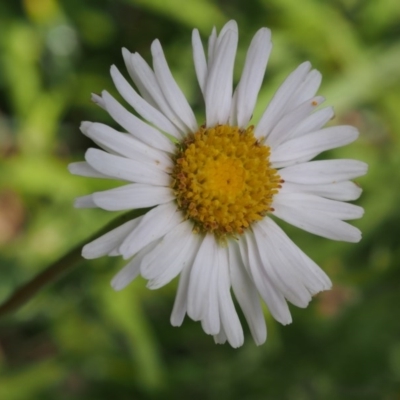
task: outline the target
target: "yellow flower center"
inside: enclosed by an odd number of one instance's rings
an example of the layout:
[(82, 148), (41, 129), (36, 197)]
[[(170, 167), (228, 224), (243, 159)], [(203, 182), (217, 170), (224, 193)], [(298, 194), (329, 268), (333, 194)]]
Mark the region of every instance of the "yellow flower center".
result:
[(253, 133), (253, 126), (243, 130), (233, 126), (222, 125), (212, 128), (202, 128), (184, 140), (177, 154), (175, 166), (172, 175), (174, 179), (173, 186), (179, 207), (188, 217), (195, 222), (196, 230), (212, 232), (219, 236), (240, 234), (254, 222), (263, 218), (271, 209), (272, 199), (280, 187), (281, 180), (276, 170), (271, 168), (269, 160), (270, 148), (259, 143)]

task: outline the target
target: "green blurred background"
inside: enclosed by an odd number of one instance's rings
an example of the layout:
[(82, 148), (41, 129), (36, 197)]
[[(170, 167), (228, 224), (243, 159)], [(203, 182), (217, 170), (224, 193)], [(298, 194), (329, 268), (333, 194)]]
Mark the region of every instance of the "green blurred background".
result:
[(7, 298), (14, 290), (117, 215), (102, 210), (77, 210), (72, 207), (74, 197), (116, 185), (111, 182), (69, 176), (66, 167), (69, 162), (83, 159), (84, 150), (92, 144), (79, 131), (80, 120), (102, 121), (115, 126), (105, 112), (90, 102), (90, 93), (106, 89), (115, 93), (108, 71), (113, 62), (125, 73), (120, 47), (139, 52), (149, 61), (151, 40), (160, 38), (174, 75), (202, 120), (203, 108), (191, 57), (191, 30), (196, 26), (205, 39), (214, 24), (219, 28), (232, 17), (239, 22), (240, 38), (235, 79), (239, 78), (246, 50), (253, 34), (262, 26), (271, 27), (274, 46), (255, 116), (256, 120), (285, 76), (306, 59), (324, 74), (321, 93), (338, 112), (334, 124), (351, 124), (360, 128), (360, 139), (350, 146), (323, 155), (364, 160), (371, 166), (368, 175), (357, 181), (365, 190), (359, 202), (366, 210), (365, 218), (354, 223), (363, 231), (363, 240), (357, 245), (333, 242), (284, 226), (293, 240), (329, 274), (334, 284), (333, 290), (318, 295), (305, 311), (292, 307), (294, 324), (282, 328), (266, 313), (269, 340), (262, 347), (255, 347), (246, 325), (246, 343), (238, 350), (214, 344), (212, 338), (204, 334), (199, 324), (187, 319), (179, 330), (168, 323), (177, 282), (153, 293), (140, 278), (119, 294), (112, 291), (108, 282), (124, 263), (115, 257), (82, 262), (68, 275), (43, 291), (17, 313), (0, 321), (0, 400), (139, 399), (363, 399), (400, 399), (400, 271), (399, 267), (400, 205), (400, 6), (398, 0), (215, 0), (33, 0), (0, 2), (0, 263), (1, 267), (0, 300)]

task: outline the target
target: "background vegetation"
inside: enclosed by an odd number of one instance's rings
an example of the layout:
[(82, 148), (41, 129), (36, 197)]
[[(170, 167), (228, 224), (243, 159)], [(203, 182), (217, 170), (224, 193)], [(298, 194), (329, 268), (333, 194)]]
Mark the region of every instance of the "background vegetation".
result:
[(202, 103), (192, 64), (190, 34), (195, 26), (206, 38), (214, 24), (219, 28), (232, 17), (239, 22), (240, 36), (236, 80), (252, 35), (263, 25), (272, 28), (274, 47), (255, 115), (255, 120), (286, 75), (307, 59), (325, 75), (320, 92), (337, 111), (336, 124), (349, 123), (358, 127), (362, 135), (356, 143), (328, 154), (323, 157), (350, 157), (369, 162), (369, 175), (358, 180), (365, 191), (359, 203), (366, 208), (366, 216), (355, 224), (363, 230), (363, 240), (356, 245), (333, 242), (284, 226), (295, 242), (328, 272), (334, 283), (333, 291), (317, 295), (307, 310), (292, 308), (295, 323), (284, 328), (271, 319), (266, 309), (269, 336), (266, 344), (257, 348), (248, 333), (245, 345), (237, 350), (215, 345), (198, 324), (187, 319), (179, 330), (168, 323), (177, 282), (155, 292), (148, 291), (140, 278), (122, 292), (114, 293), (108, 283), (122, 265), (122, 260), (106, 258), (88, 262), (83, 260), (71, 273), (39, 294), (16, 314), (0, 321), (0, 400), (135, 399), (333, 399), (400, 399), (400, 245), (400, 141), (400, 8), (398, 0), (228, 0), (27, 0), (0, 2), (0, 300), (8, 297), (15, 289), (116, 216), (102, 210), (77, 210), (72, 207), (74, 197), (112, 186), (112, 183), (70, 176), (65, 168), (69, 162), (83, 159), (84, 150), (92, 144), (79, 131), (80, 120), (102, 121), (116, 126), (104, 112), (89, 101), (90, 93), (106, 89), (115, 93), (108, 71), (113, 62), (124, 72), (121, 46), (140, 53), (149, 61), (151, 40), (160, 38), (174, 74), (201, 119)]

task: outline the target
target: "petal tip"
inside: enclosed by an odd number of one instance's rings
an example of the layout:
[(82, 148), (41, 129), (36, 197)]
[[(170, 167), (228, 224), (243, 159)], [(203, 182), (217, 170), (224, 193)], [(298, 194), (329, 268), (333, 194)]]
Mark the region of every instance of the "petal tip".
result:
[(89, 260), (90, 259), (94, 259), (98, 257), (94, 256), (91, 250), (91, 248), (90, 243), (88, 244), (86, 244), (82, 249), (81, 253), (82, 257)]

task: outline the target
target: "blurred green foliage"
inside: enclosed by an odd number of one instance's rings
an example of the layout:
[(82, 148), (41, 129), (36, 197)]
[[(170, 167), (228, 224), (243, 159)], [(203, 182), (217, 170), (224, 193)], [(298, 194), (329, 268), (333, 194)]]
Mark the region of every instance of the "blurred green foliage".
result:
[(118, 294), (109, 287), (110, 277), (124, 264), (113, 257), (82, 263), (72, 273), (44, 291), (14, 315), (0, 322), (0, 400), (134, 399), (185, 398), (198, 399), (346, 399), (400, 399), (400, 245), (400, 143), (400, 6), (398, 0), (247, 0), (168, 0), (28, 0), (0, 2), (0, 230), (1, 264), (0, 299), (5, 299), (10, 293), (116, 215), (102, 210), (74, 210), (72, 204), (74, 197), (110, 187), (114, 184), (70, 176), (65, 168), (70, 161), (81, 160), (90, 142), (78, 132), (81, 120), (101, 121), (115, 125), (103, 111), (89, 101), (90, 93), (106, 89), (115, 93), (108, 71), (113, 62), (124, 71), (120, 48), (125, 47), (148, 58), (151, 40), (160, 38), (174, 75), (202, 120), (202, 103), (191, 58), (191, 29), (197, 27), (205, 38), (214, 24), (219, 28), (232, 17), (239, 22), (240, 39), (235, 76), (237, 81), (249, 41), (256, 30), (263, 26), (272, 28), (274, 47), (255, 114), (256, 121), (284, 77), (300, 63), (309, 59), (325, 76), (320, 92), (336, 110), (335, 124), (348, 123), (358, 127), (362, 135), (355, 144), (329, 153), (323, 157), (349, 157), (369, 162), (370, 173), (359, 181), (365, 191), (359, 203), (366, 208), (366, 216), (355, 224), (363, 230), (364, 240), (356, 245), (333, 242), (284, 226), (295, 242), (328, 272), (334, 283), (333, 291), (319, 294), (307, 310), (292, 308), (295, 323), (284, 328), (270, 318), (266, 309), (269, 336), (266, 344), (257, 348), (248, 333), (245, 345), (237, 350), (215, 345), (198, 324), (187, 319), (179, 330), (169, 324), (176, 282), (152, 294), (140, 279)]

